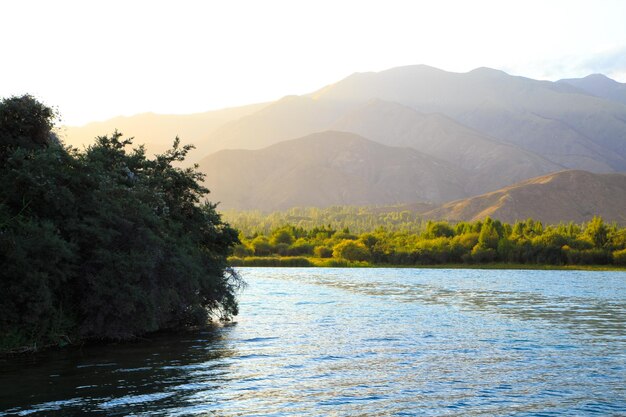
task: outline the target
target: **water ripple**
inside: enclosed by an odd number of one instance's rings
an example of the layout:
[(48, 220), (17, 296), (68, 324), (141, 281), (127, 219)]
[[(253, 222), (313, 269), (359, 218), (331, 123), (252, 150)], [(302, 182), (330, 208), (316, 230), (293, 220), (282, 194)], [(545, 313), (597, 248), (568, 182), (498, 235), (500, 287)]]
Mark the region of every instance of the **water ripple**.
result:
[(0, 416), (16, 415), (55, 416), (73, 415), (208, 416), (390, 416), (487, 416), (498, 415), (547, 416), (626, 415), (626, 273), (593, 273), (566, 271), (508, 271), (347, 269), (247, 269), (241, 270), (249, 284), (241, 303), (241, 314), (233, 325), (172, 335), (154, 336), (150, 342), (85, 348), (78, 351), (48, 352), (36, 357), (0, 362)]

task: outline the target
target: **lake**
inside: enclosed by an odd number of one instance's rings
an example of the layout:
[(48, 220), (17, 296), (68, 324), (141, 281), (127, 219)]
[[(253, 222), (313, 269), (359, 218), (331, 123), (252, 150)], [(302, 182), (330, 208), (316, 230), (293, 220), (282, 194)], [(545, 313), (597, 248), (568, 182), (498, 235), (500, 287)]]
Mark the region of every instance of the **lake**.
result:
[(241, 313), (231, 325), (157, 336), (135, 343), (92, 347), (0, 360), (0, 416), (17, 415), (44, 416), (90, 415), (179, 416), (306, 416), (311, 415), (362, 416), (414, 415), (469, 416), (517, 415), (541, 416), (626, 415), (626, 272), (493, 270), (264, 268), (239, 268), (248, 286), (241, 295)]

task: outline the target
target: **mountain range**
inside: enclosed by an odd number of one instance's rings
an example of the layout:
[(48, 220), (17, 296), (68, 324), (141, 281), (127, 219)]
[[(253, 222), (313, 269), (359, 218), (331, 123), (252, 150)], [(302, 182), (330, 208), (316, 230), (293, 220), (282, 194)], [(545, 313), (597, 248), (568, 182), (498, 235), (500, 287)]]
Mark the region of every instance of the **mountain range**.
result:
[[(526, 187), (524, 180), (566, 170), (578, 170), (569, 196), (579, 194), (584, 198), (602, 200), (599, 196), (584, 189), (580, 170), (598, 173), (626, 172), (626, 85), (600, 75), (551, 82), (510, 75), (498, 70), (481, 68), (465, 73), (453, 73), (422, 65), (416, 65), (369, 73), (357, 73), (310, 94), (286, 97), (274, 102), (184, 116), (146, 114), (64, 129), (65, 143), (80, 145), (116, 129), (136, 138), (136, 143), (145, 143), (149, 152), (162, 152), (176, 135), (198, 147), (191, 158), (206, 175), (206, 183), (213, 193), (212, 198), (224, 208), (274, 210), (296, 206), (379, 205), (428, 202), (437, 204), (500, 191), (517, 202), (520, 196), (511, 190)], [(451, 219), (458, 213), (470, 213), (456, 204), (431, 214)], [(502, 208), (492, 213), (504, 216), (516, 211)], [(541, 192), (554, 194), (554, 190), (543, 187)], [(586, 212), (596, 213), (591, 202)], [(624, 192), (623, 188), (609, 188), (613, 192)], [(614, 181), (626, 181), (619, 174)], [(563, 215), (556, 208), (545, 209)]]
[(378, 204), (395, 204), (416, 201), (445, 202), (466, 194), (463, 190), (462, 171), (451, 164), (407, 147), (392, 147), (383, 145), (351, 133), (327, 131), (278, 143), (260, 150), (221, 150), (207, 157), (199, 162), (200, 170), (206, 174), (205, 182), (211, 185), (212, 199), (220, 202), (220, 207), (225, 208), (272, 210), (301, 206), (367, 205), (374, 201)]
[(567, 170), (530, 179), (498, 190), (474, 197), (447, 203), (435, 209), (424, 211), (423, 216), (427, 218), (454, 221), (472, 221), (482, 219), (487, 216), (511, 223), (517, 220), (531, 218), (539, 220), (547, 224), (556, 224), (560, 222), (571, 222), (579, 223), (587, 221), (597, 215), (610, 222), (626, 225), (626, 173), (597, 174), (575, 170)]

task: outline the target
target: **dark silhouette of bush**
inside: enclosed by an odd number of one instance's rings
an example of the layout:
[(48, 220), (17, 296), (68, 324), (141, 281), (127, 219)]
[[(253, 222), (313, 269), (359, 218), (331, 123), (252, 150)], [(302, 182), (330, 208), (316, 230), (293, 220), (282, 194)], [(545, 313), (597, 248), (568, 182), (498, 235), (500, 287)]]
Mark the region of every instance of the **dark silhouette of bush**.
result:
[(32, 347), (86, 338), (107, 339), (128, 339), (151, 331), (206, 322), (210, 315), (227, 318), (237, 313), (236, 292), (242, 282), (228, 266), (227, 257), (238, 240), (236, 231), (222, 222), (213, 205), (204, 200), (208, 190), (201, 185), (202, 175), (194, 170), (175, 167), (185, 158), (190, 146), (181, 147), (177, 138), (169, 151), (152, 159), (147, 158), (141, 147), (129, 151), (132, 141), (117, 133), (97, 138), (95, 144), (80, 152), (49, 141), (54, 112), (28, 95), (0, 101), (0, 141), (3, 160), (0, 169), (0, 338), (0, 350), (28, 346)]

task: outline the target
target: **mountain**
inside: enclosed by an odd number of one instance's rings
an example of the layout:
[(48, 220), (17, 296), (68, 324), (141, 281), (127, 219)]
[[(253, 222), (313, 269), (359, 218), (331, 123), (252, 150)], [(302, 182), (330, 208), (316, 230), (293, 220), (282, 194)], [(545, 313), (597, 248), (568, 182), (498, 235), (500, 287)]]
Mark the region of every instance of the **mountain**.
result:
[(479, 132), (462, 125), (441, 114), (425, 114), (406, 106), (377, 99), (373, 99), (363, 106), (345, 115), (331, 127), (336, 130), (352, 132), (386, 145), (411, 147), (423, 153), (446, 161), (465, 170), (469, 174), (465, 189), (469, 196), (494, 190), (531, 177), (565, 169), (565, 168), (538, 155), (515, 146), (499, 142)]
[(626, 225), (626, 174), (597, 174), (576, 170), (568, 170), (535, 178), (488, 193), (470, 198), (451, 202), (423, 214), (426, 218), (443, 219), (454, 221), (470, 221), (482, 219), (488, 216), (508, 222), (530, 218), (551, 224), (572, 221), (578, 223), (591, 220), (594, 215), (602, 216), (605, 221)]
[(626, 109), (623, 105), (585, 94), (569, 84), (535, 80), (509, 75), (503, 72), (486, 68), (481, 68), (465, 73), (453, 73), (420, 65), (395, 68), (377, 73), (358, 73), (312, 94), (318, 100), (329, 100), (347, 103), (358, 103), (376, 98), (405, 105), (426, 113), (442, 113), (461, 123), (500, 141), (509, 143), (538, 154), (562, 166), (601, 172), (626, 171)]
[(344, 112), (353, 107), (336, 101), (318, 100), (305, 96), (288, 96), (271, 104), (259, 111), (224, 125), (210, 135), (209, 140), (213, 145), (214, 150), (229, 149), (259, 149), (285, 140), (297, 138), (321, 131), (329, 130), (332, 125)]
[(123, 133), (125, 137), (134, 137), (136, 145), (145, 144), (149, 153), (160, 153), (170, 148), (176, 136), (180, 137), (183, 144), (192, 144), (197, 147), (192, 152), (191, 157), (199, 159), (213, 150), (210, 143), (207, 139), (210, 133), (226, 123), (259, 111), (268, 104), (264, 103), (187, 115), (166, 115), (151, 113), (147, 113), (126, 117), (118, 117), (104, 121), (90, 123), (83, 126), (65, 126), (59, 129), (59, 135), (66, 144), (80, 148), (92, 144), (95, 137), (109, 134), (117, 130)]
[[(423, 114), (440, 114), (493, 142), (511, 145), (549, 161), (559, 167), (602, 172), (626, 171), (626, 108), (623, 104), (607, 99), (608, 93), (597, 97), (570, 82), (549, 82), (514, 76), (488, 68), (481, 68), (465, 73), (453, 73), (422, 65), (395, 68), (375, 73), (357, 73), (308, 95), (287, 97), (272, 103), (198, 115), (182, 116), (142, 115), (93, 124), (80, 128), (67, 128), (66, 141), (73, 144), (88, 142), (95, 136), (111, 132), (115, 128), (137, 138), (138, 143), (148, 142), (148, 149), (163, 150), (177, 133), (185, 143), (192, 142), (199, 148), (191, 155), (197, 159), (222, 149), (260, 149), (279, 142), (327, 130), (337, 130), (349, 115), (375, 100), (380, 100), (407, 107)], [(531, 177), (545, 173), (541, 168), (536, 171), (529, 167)], [(604, 79), (610, 84), (618, 90), (624, 85)], [(527, 165), (544, 164), (535, 159)], [(521, 170), (518, 176), (528, 175)]]
[(610, 91), (620, 91), (621, 84), (594, 76), (583, 79), (586, 84), (572, 80), (556, 82), (534, 80), (483, 67), (466, 73), (453, 73), (422, 65), (394, 68), (379, 72), (357, 73), (308, 95), (286, 97), (271, 103), (185, 116), (141, 115), (66, 129), (66, 142), (79, 143), (118, 129), (127, 135), (136, 137), (136, 143), (147, 143), (148, 152), (159, 152), (169, 147), (175, 135), (199, 148), (191, 154), (191, 162), (200, 161), (200, 169), (207, 174), (207, 186), (215, 192), (211, 199), (222, 201), (222, 207), (270, 210), (295, 206), (360, 205), (389, 205), (416, 202), (441, 202), (497, 190), (510, 184), (565, 169), (585, 170), (597, 173), (626, 172), (626, 106), (610, 97)]
[(593, 74), (583, 78), (567, 79), (559, 80), (559, 83), (563, 83), (568, 84), (585, 92), (594, 96), (617, 102), (622, 104), (626, 104), (626, 84), (618, 82), (602, 74)]
[(463, 172), (450, 164), (423, 154), (414, 149), (386, 146), (350, 133), (327, 131), (283, 142), (258, 150), (222, 150), (203, 159), (199, 164), (200, 170), (206, 173), (206, 182), (211, 190), (211, 200), (220, 202), (220, 209), (257, 209), (267, 211), (278, 210), (297, 206), (366, 205), (400, 204), (421, 201), (442, 202), (465, 195), (462, 184)]

